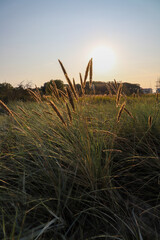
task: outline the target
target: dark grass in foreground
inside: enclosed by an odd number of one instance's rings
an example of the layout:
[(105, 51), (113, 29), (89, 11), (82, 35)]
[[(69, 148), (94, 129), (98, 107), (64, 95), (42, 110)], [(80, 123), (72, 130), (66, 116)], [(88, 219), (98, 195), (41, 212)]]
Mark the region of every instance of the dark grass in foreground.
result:
[[(160, 206), (159, 202), (160, 174), (160, 128), (159, 103), (152, 97), (148, 98), (123, 98), (117, 109), (115, 96), (111, 98), (96, 96), (88, 96), (74, 102), (75, 112), (67, 99), (72, 116), (72, 122), (67, 113), (66, 104), (54, 99), (55, 104), (63, 119), (59, 118), (49, 102), (33, 103), (17, 103), (18, 107), (11, 105), (10, 107), (16, 119), (8, 116), (1, 120), (1, 137), (0, 146), (1, 150), (0, 161), (0, 194), (1, 218), (0, 233), (1, 239), (106, 239), (141, 240), (160, 239)], [(117, 118), (121, 105), (126, 100), (126, 108), (133, 115), (132, 119), (124, 110), (117, 124)], [(149, 117), (152, 117), (152, 121), (148, 122)]]

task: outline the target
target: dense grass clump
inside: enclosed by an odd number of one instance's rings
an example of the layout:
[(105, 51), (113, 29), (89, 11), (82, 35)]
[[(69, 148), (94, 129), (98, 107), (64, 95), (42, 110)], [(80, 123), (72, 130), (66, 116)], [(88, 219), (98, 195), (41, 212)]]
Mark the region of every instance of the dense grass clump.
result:
[(142, 96), (126, 97), (123, 93), (121, 84), (113, 86), (116, 92), (116, 96), (85, 96), (85, 85), (88, 76), (90, 85), (92, 87), (92, 60), (89, 61), (83, 81), (81, 74), (81, 93), (77, 92), (61, 62), (61, 66), (70, 87), (63, 94), (55, 88), (52, 97), (41, 97), (39, 93), (32, 93), (36, 103), (26, 103), (19, 102), (6, 106), (1, 101), (2, 111), (0, 116), (1, 124), (0, 134), (1, 138), (0, 143), (1, 154), (0, 159), (0, 233), (1, 239), (66, 239), (70, 240), (79, 239), (108, 239), (133, 240), (160, 239), (160, 207), (159, 203), (160, 167), (160, 151), (159, 147), (160, 137), (159, 104), (158, 99), (153, 96), (144, 97)]
[[(117, 122), (118, 109), (113, 99), (99, 103), (99, 96), (96, 103), (95, 98), (83, 97), (79, 103), (74, 102), (76, 111), (71, 110), (71, 104), (68, 105), (72, 115), (72, 123), (68, 116), (65, 105), (54, 100), (57, 108), (64, 120), (65, 125), (48, 102), (34, 103), (17, 103), (17, 106), (9, 105), (15, 117), (2, 115), (1, 126), (1, 159), (0, 163), (1, 173), (0, 199), (1, 213), (1, 233), (2, 239), (119, 239), (159, 239), (159, 171), (160, 167), (159, 156), (160, 152), (159, 147), (160, 134), (159, 123), (159, 103), (146, 104), (143, 97), (139, 103), (133, 101), (125, 107), (132, 113), (133, 119), (124, 111), (118, 124)], [(151, 125), (147, 125), (149, 115), (153, 118)]]

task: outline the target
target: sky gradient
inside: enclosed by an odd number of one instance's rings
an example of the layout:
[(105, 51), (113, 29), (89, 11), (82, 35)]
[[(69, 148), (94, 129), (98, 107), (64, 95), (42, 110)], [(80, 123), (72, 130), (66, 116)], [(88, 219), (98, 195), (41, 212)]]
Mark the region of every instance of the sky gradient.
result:
[[(138, 83), (143, 87), (155, 87), (155, 82), (160, 75), (160, 0), (0, 0), (0, 83), (7, 82), (15, 86), (21, 82), (26, 83), (31, 82), (33, 87), (34, 85), (41, 86), (46, 82), (52, 79), (58, 79), (65, 80), (58, 62), (58, 58), (62, 61), (71, 79), (73, 76), (78, 84), (79, 82), (79, 71), (84, 75), (85, 68), (93, 50), (99, 46), (105, 45), (114, 51), (116, 57), (116, 61), (113, 67), (105, 72), (100, 73), (98, 69), (94, 68), (94, 80), (99, 81), (111, 81), (115, 79), (123, 82)], [(94, 57), (93, 59), (93, 68), (94, 66)]]

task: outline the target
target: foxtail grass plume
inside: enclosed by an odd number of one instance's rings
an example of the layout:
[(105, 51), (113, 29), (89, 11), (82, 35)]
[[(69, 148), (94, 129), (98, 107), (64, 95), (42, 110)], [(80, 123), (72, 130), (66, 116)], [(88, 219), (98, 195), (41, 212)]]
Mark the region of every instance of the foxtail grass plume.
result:
[(0, 105), (8, 114), (14, 118), (14, 116), (12, 112), (3, 101), (0, 100)]
[(49, 102), (51, 106), (57, 115), (64, 125), (66, 125), (66, 123), (63, 118), (61, 114), (56, 106), (53, 102), (54, 101), (49, 100)]
[(116, 107), (120, 106), (119, 105), (120, 100), (121, 96), (122, 88), (122, 84), (121, 82), (117, 91), (116, 100)]
[(78, 99), (78, 97), (76, 91), (75, 91), (72, 83), (68, 76), (66, 71), (61, 61), (59, 60), (58, 60), (62, 69), (63, 72), (68, 83), (70, 88), (76, 99)]
[(91, 60), (90, 59), (86, 68), (84, 79), (83, 84), (84, 82), (84, 88), (86, 86), (86, 82), (90, 69)]
[(69, 101), (72, 107), (73, 111), (75, 111), (75, 107), (72, 93), (69, 88), (67, 88), (67, 92)]
[(126, 103), (124, 103), (126, 102), (122, 103), (119, 111), (117, 117), (117, 122), (121, 121), (120, 120), (120, 118), (125, 107)]
[(92, 84), (93, 72), (93, 62), (91, 57), (90, 64), (90, 69), (89, 82), (89, 86), (91, 89)]
[(39, 95), (30, 89), (27, 89), (27, 90), (29, 93), (38, 103), (41, 102), (41, 99)]

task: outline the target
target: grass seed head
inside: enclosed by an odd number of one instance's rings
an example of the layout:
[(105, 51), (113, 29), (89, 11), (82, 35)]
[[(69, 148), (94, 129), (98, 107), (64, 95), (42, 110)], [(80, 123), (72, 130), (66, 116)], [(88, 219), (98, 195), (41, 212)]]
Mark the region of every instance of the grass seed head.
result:
[(118, 107), (120, 101), (122, 89), (122, 85), (123, 86), (121, 82), (117, 91), (116, 100), (116, 107)]
[(49, 100), (49, 102), (51, 106), (57, 115), (64, 125), (66, 125), (66, 123), (63, 118), (61, 114), (56, 106), (53, 102), (54, 101)]
[(59, 60), (58, 60), (62, 69), (63, 72), (68, 83), (70, 88), (76, 99), (78, 99), (78, 97), (75, 89), (74, 88), (72, 83), (68, 76), (66, 71), (61, 61)]
[(75, 111), (75, 107), (72, 93), (69, 88), (67, 88), (67, 92), (69, 101), (73, 109), (73, 111)]
[(4, 102), (0, 100), (0, 105), (8, 114), (14, 118), (13, 112), (10, 110)]
[(118, 113), (117, 118), (117, 122), (121, 121), (120, 120), (120, 118), (125, 107), (126, 103), (125, 102), (123, 103), (122, 104)]

